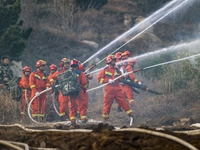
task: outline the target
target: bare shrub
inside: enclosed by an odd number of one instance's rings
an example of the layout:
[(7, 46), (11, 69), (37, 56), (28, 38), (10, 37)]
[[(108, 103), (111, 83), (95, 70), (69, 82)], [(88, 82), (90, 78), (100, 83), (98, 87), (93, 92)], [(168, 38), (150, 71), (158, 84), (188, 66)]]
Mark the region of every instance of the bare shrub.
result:
[(7, 92), (5, 90), (5, 92), (1, 94), (0, 99), (0, 119), (2, 124), (8, 124), (15, 123), (19, 121), (19, 117), (20, 111), (19, 112), (20, 102), (17, 102), (13, 100), (12, 99), (11, 95)]

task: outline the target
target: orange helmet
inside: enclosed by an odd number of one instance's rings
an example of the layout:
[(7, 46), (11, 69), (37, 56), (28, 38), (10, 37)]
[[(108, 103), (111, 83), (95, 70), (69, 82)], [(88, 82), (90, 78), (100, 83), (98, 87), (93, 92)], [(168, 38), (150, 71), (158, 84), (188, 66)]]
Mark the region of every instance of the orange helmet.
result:
[(79, 65), (79, 61), (77, 59), (73, 59), (72, 61), (71, 59), (70, 66), (75, 65), (79, 66), (77, 65)]
[(122, 52), (117, 52), (115, 55), (116, 60), (117, 59), (121, 59), (122, 58), (121, 54), (122, 56)]
[(26, 66), (21, 70), (24, 72), (31, 72), (31, 71), (30, 67)]
[(84, 66), (81, 62), (79, 65), (79, 69), (82, 71), (84, 71)]
[(66, 58), (62, 58), (61, 62), (60, 63), (60, 67), (63, 67), (64, 63), (70, 63), (70, 60)]
[(70, 60), (66, 58), (64, 58), (60, 61), (64, 63), (70, 62)]
[(42, 60), (38, 60), (36, 64), (36, 66), (37, 68), (41, 66), (46, 65), (46, 61)]
[(125, 56), (130, 57), (131, 55), (131, 54), (127, 49), (124, 53)]
[(49, 66), (49, 70), (57, 70), (57, 66), (54, 64), (53, 64)]
[(117, 59), (113, 56), (115, 55), (109, 55), (106, 59), (106, 64), (109, 64), (112, 60), (116, 60)]

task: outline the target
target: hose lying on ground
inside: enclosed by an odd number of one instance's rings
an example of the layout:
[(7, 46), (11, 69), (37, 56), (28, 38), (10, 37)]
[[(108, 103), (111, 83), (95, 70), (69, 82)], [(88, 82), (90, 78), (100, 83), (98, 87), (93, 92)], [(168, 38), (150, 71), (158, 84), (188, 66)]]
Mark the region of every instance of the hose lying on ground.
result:
[[(198, 149), (189, 143), (179, 138), (168, 134), (155, 131), (149, 130), (138, 128), (127, 128), (123, 129), (116, 129), (112, 131), (119, 132), (126, 131), (130, 131), (142, 133), (148, 134), (164, 138), (174, 141), (186, 147), (191, 150), (198, 150)], [(67, 133), (74, 132), (85, 132), (89, 133), (93, 131), (91, 130), (83, 129), (67, 130), (48, 129), (44, 131), (56, 132), (54, 131), (58, 132), (65, 133), (69, 132)], [(43, 132), (43, 130), (36, 130), (25, 128), (24, 126), (17, 124), (13, 125), (0, 125), (0, 127), (12, 127), (16, 126), (19, 127), (24, 130), (30, 132)]]

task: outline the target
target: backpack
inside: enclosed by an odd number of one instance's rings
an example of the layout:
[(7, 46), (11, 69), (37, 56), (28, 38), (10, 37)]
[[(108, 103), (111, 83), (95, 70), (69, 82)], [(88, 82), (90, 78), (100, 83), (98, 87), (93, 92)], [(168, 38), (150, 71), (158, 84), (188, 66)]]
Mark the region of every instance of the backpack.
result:
[(18, 102), (21, 100), (22, 92), (21, 88), (18, 86), (19, 80), (20, 82), (21, 77), (14, 77), (8, 82), (9, 88), (9, 90), (14, 101), (15, 100)]
[(78, 95), (80, 91), (80, 85), (78, 79), (77, 74), (74, 70), (70, 69), (68, 69), (68, 70), (61, 74), (60, 74), (57, 76), (58, 80), (59, 90), (61, 90), (63, 96), (72, 95)]

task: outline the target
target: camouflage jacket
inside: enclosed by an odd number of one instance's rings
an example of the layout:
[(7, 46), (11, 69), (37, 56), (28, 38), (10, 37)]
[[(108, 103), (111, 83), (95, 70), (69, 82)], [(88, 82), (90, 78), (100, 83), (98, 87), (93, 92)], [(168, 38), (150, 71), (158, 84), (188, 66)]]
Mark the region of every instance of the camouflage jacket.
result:
[(9, 86), (8, 83), (13, 77), (13, 72), (12, 71), (8, 65), (1, 64), (0, 67), (0, 84), (2, 84), (8, 87)]

